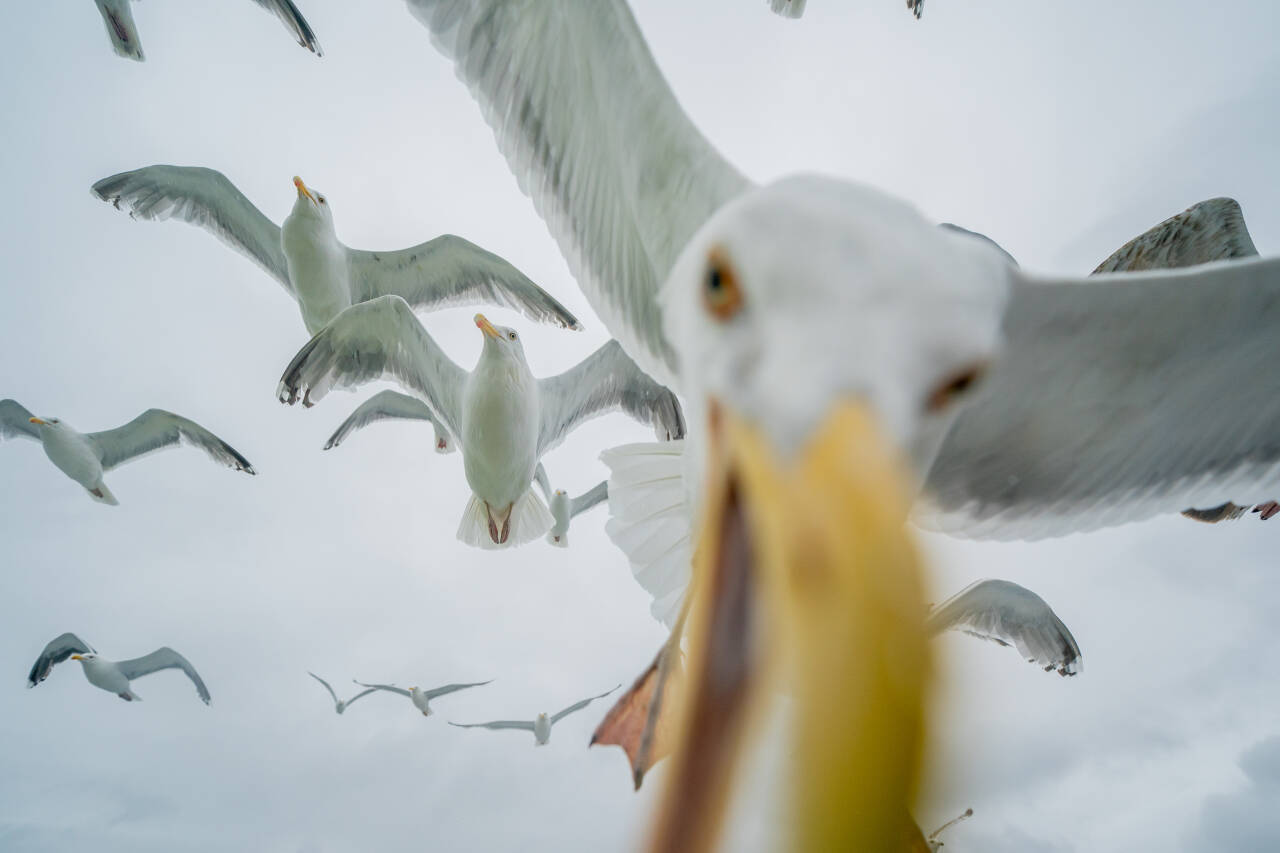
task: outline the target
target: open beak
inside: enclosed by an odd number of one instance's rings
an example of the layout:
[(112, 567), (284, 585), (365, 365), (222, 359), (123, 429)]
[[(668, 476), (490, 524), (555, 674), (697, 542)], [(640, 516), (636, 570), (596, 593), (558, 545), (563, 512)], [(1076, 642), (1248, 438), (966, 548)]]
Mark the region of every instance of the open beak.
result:
[(905, 470), (864, 406), (844, 403), (834, 408), (794, 459), (781, 460), (761, 432), (724, 410), (712, 411), (708, 485), (691, 590), (688, 674), (677, 702), (678, 720), (672, 767), (651, 840), (652, 851), (703, 851), (713, 849), (735, 776), (752, 735), (780, 689), (793, 697), (790, 739), (791, 774), (784, 785), (789, 801), (790, 850), (906, 850), (909, 805), (914, 794), (923, 741), (923, 700), (929, 668), (920, 564), (904, 527), (909, 501)]
[(83, 660), (83, 656), (79, 654), (73, 654), (70, 659), (73, 660), (79, 661)]
[(502, 335), (487, 319), (483, 314), (477, 313), (474, 317), (474, 321), (477, 327), (487, 336), (494, 339), (502, 339)]
[(293, 176), (293, 182), (297, 190), (299, 197), (305, 197), (310, 200), (313, 204), (317, 203), (316, 199), (299, 176)]
[(38, 417), (32, 417), (28, 419), (30, 423), (40, 425), (45, 425), (47, 422)]

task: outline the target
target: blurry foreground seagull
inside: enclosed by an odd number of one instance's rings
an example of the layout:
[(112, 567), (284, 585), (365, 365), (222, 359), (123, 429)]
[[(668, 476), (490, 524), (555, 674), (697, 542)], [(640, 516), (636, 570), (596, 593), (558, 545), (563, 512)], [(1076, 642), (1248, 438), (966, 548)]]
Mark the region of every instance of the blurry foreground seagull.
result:
[(352, 433), (376, 421), (392, 419), (421, 420), (430, 422), (434, 428), (434, 446), (437, 453), (446, 454), (454, 452), (457, 448), (447, 431), (434, 416), (427, 404), (416, 398), (391, 390), (385, 390), (376, 394), (357, 407), (335, 431), (324, 446), (325, 451), (337, 447)]
[(1005, 580), (983, 580), (973, 583), (931, 611), (926, 622), (927, 631), (935, 635), (947, 630), (955, 630), (1007, 646), (1012, 645), (1025, 660), (1064, 676), (1076, 676), (1082, 669), (1080, 649), (1070, 631), (1041, 597), (1025, 587)]
[(608, 496), (607, 482), (603, 481), (583, 494), (570, 498), (565, 490), (556, 489), (549, 498), (549, 508), (555, 522), (547, 535), (547, 541), (557, 547), (568, 547), (568, 531), (571, 519), (606, 500)]
[(308, 672), (309, 675), (323, 685), (333, 699), (335, 712), (340, 715), (353, 703), (357, 700), (372, 693), (376, 692), (376, 688), (371, 687), (361, 692), (346, 700), (339, 700), (329, 683), (313, 673)]
[(480, 727), (494, 730), (507, 729), (527, 730), (533, 733), (535, 738), (535, 746), (547, 745), (550, 737), (552, 726), (565, 717), (588, 706), (594, 700), (605, 697), (618, 689), (621, 685), (615, 687), (601, 694), (584, 699), (571, 705), (552, 715), (540, 712), (534, 720), (505, 720), (471, 724), (463, 724), (450, 721), (449, 725), (459, 727)]
[(112, 662), (102, 658), (87, 644), (73, 633), (65, 633), (48, 643), (30, 670), (27, 687), (31, 689), (51, 675), (53, 666), (69, 659), (81, 662), (86, 679), (95, 686), (118, 695), (122, 700), (133, 701), (142, 699), (132, 689), (131, 680), (165, 669), (181, 669), (195, 685), (199, 697), (206, 705), (210, 703), (210, 695), (199, 675), (186, 659), (171, 648), (163, 647), (140, 658)]
[(492, 679), (484, 682), (470, 683), (458, 683), (446, 685), (428, 690), (421, 690), (417, 687), (403, 688), (388, 684), (368, 684), (357, 681), (355, 682), (361, 686), (380, 691), (385, 691), (408, 697), (414, 706), (425, 716), (430, 716), (432, 712), (429, 706), (430, 700), (461, 690), (491, 683)]
[(443, 235), (411, 248), (395, 251), (367, 251), (348, 248), (337, 239), (331, 205), (326, 196), (294, 177), (297, 196), (291, 212), (280, 227), (265, 216), (221, 173), (208, 168), (156, 165), (110, 176), (93, 184), (93, 195), (129, 212), (132, 217), (153, 220), (175, 218), (202, 227), (255, 262), (279, 282), (298, 303), (307, 332), (314, 335), (346, 307), (389, 294), (400, 296), (416, 309), (426, 310), (482, 303), (512, 308), (533, 320), (577, 330), (581, 324), (561, 304), (504, 259), (455, 235)]
[[(114, 49), (117, 55), (138, 61), (145, 59), (130, 6), (131, 0), (94, 0), (102, 17)], [(253, 0), (262, 8), (276, 15), (301, 46), (320, 56), (322, 52), (314, 34), (306, 20), (291, 0)]]
[(65, 474), (85, 488), (95, 501), (111, 505), (119, 504), (103, 480), (104, 473), (120, 465), (154, 451), (184, 443), (200, 448), (216, 462), (251, 475), (256, 473), (251, 465), (242, 455), (211, 432), (190, 420), (160, 409), (150, 409), (123, 426), (107, 431), (83, 434), (56, 418), (37, 418), (13, 399), (0, 400), (0, 439), (22, 437), (40, 441), (48, 458)]
[(530, 372), (517, 331), (495, 326), (479, 313), (473, 319), (483, 336), (483, 349), (474, 371), (466, 372), (443, 353), (402, 298), (386, 296), (349, 308), (298, 352), (283, 374), (276, 393), (282, 403), (314, 405), (333, 387), (353, 387), (378, 378), (392, 378), (420, 396), (449, 434), (458, 438), (467, 481), (473, 492), (458, 528), (457, 538), (471, 546), (489, 548), (518, 545), (543, 535), (555, 522), (547, 508), (531, 489), (539, 459), (585, 420), (619, 409), (641, 422), (653, 424), (659, 438), (681, 438), (685, 427), (677, 397), (640, 371), (612, 340), (568, 372), (538, 380)]

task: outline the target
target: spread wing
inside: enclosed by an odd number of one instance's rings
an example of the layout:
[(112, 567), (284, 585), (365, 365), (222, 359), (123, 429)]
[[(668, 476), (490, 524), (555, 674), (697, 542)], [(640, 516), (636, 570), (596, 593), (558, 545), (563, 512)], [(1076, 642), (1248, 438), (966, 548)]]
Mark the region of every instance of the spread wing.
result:
[(381, 378), (394, 379), (424, 400), (452, 436), (459, 436), (460, 404), (466, 373), (449, 359), (430, 336), (404, 300), (397, 296), (385, 296), (346, 308), (300, 350), (286, 369), (277, 388), (277, 395), (281, 402), (292, 405), (300, 398), (307, 407), (323, 398), (332, 387), (354, 387)]
[(464, 689), (485, 685), (491, 683), (492, 679), (488, 681), (473, 683), (458, 683), (446, 685), (426, 691), (426, 696), (431, 699)]
[(130, 7), (130, 0), (94, 0), (102, 17), (114, 50), (117, 55), (140, 62), (145, 60), (145, 58)]
[(87, 434), (96, 448), (104, 470), (108, 470), (151, 452), (185, 443), (201, 449), (213, 460), (236, 470), (252, 474), (256, 473), (251, 464), (237, 451), (210, 431), (188, 419), (160, 409), (150, 409), (128, 423), (115, 429)]
[(313, 673), (308, 672), (309, 675), (323, 685), (330, 695), (335, 703), (339, 701), (330, 684), (326, 681)]
[(606, 696), (618, 689), (622, 685), (618, 684), (613, 688), (601, 694), (584, 699), (569, 706), (551, 716), (550, 720), (552, 725), (565, 717), (586, 707), (595, 700)]
[(771, 0), (771, 8), (773, 12), (787, 18), (793, 18), (797, 19), (801, 17), (805, 8), (806, 0)]
[(277, 16), (281, 22), (291, 33), (299, 45), (307, 49), (318, 56), (322, 57), (323, 53), (310, 26), (295, 5), (291, 0), (253, 0), (261, 7)]
[(747, 180), (724, 160), (689, 120), (660, 73), (626, 4), (620, 0), (594, 0), (588, 3), (553, 0), (407, 0), (411, 11), (431, 31), (434, 44), (449, 58), (477, 101), (523, 191), (531, 196), (594, 310), (632, 358), (661, 381), (670, 383), (676, 372), (674, 353), (662, 333), (656, 295), (679, 252), (710, 214), (749, 186)]
[(449, 722), (449, 725), (457, 727), (480, 727), (497, 730), (500, 729), (517, 729), (530, 731), (534, 731), (534, 723), (531, 721), (519, 721), (501, 720), (483, 723), (471, 724), (462, 724)]
[(349, 434), (376, 421), (388, 419), (412, 419), (430, 421), (438, 432), (443, 431), (427, 404), (416, 398), (389, 389), (380, 392), (364, 402), (341, 424), (325, 444), (324, 449), (328, 450), (341, 444)]
[(390, 294), (401, 296), (415, 309), (432, 309), (482, 303), (502, 306), (517, 311), (532, 320), (575, 330), (582, 329), (579, 321), (554, 298), (503, 258), (457, 236), (443, 235), (418, 246), (393, 252), (349, 251), (349, 256), (354, 301), (363, 301)]
[(616, 340), (611, 340), (575, 367), (560, 375), (539, 380), (538, 384), (541, 403), (541, 421), (538, 450), (539, 456), (561, 443), (567, 434), (587, 419), (620, 409), (642, 423), (652, 423), (659, 441), (684, 437), (685, 426), (679, 402), (674, 393), (656, 382), (630, 359)]
[(409, 690), (393, 685), (385, 684), (367, 684), (362, 682), (354, 681), (359, 685), (370, 689), (391, 692), (408, 697), (412, 696)]
[(377, 688), (368, 688), (356, 694), (347, 700), (343, 704), (344, 709), (349, 707), (357, 700), (365, 696), (378, 692)]
[(1203, 265), (1184, 270), (1110, 274), (1071, 280), (1033, 280), (1020, 274), (1004, 320), (1005, 352), (949, 432), (928, 474), (920, 523), (964, 536), (1037, 539), (1239, 499), (1263, 499), (1280, 485), (1280, 372), (1274, 368), (1280, 352), (1280, 258), (1254, 258)]
[(53, 666), (66, 660), (73, 654), (91, 653), (95, 650), (73, 633), (68, 632), (59, 636), (47, 644), (33, 665), (28, 676), (27, 687), (30, 688), (45, 680), (51, 673)]
[(932, 611), (927, 620), (927, 629), (934, 634), (947, 630), (957, 630), (1007, 646), (1013, 645), (1024, 659), (1063, 676), (1077, 675), (1082, 669), (1081, 652), (1071, 632), (1042, 598), (1024, 587), (1003, 580), (984, 580), (973, 583)]
[(607, 481), (602, 481), (588, 491), (572, 499), (570, 503), (570, 519), (585, 511), (608, 499), (608, 486)]
[(223, 174), (209, 168), (154, 165), (104, 178), (93, 185), (92, 192), (96, 197), (128, 212), (131, 217), (152, 220), (177, 219), (203, 228), (251, 259), (272, 276), (293, 296), (294, 291), (289, 281), (287, 263), (282, 247), (279, 227), (258, 210)]
[(16, 401), (11, 399), (0, 400), (0, 440), (22, 437), (40, 441), (38, 427), (30, 422), (32, 413)]
[(200, 698), (206, 705), (210, 703), (210, 695), (204, 683), (192, 665), (180, 654), (168, 647), (163, 647), (143, 657), (118, 662), (117, 666), (128, 680), (132, 680), (165, 669), (181, 669), (194, 684)]
[(1153, 227), (1124, 245), (1095, 268), (1094, 273), (1117, 272), (1186, 267), (1214, 261), (1255, 256), (1257, 252), (1246, 226), (1239, 204), (1231, 198), (1215, 198), (1199, 203)]

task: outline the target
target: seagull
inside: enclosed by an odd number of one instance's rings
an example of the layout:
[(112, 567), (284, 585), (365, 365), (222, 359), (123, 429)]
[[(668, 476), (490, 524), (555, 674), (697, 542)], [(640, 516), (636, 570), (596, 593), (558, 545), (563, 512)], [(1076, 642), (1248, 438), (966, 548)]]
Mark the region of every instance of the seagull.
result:
[(581, 495), (570, 498), (565, 490), (555, 490), (549, 500), (549, 507), (555, 523), (547, 534), (547, 541), (554, 546), (564, 548), (568, 547), (568, 531), (570, 520), (585, 511), (607, 500), (608, 492), (607, 481), (602, 481), (594, 487)]
[(421, 690), (417, 687), (403, 688), (388, 684), (368, 684), (356, 681), (359, 685), (370, 689), (390, 692), (408, 697), (416, 708), (425, 716), (430, 716), (432, 712), (429, 706), (430, 700), (456, 691), (488, 684), (493, 680), (483, 682), (471, 683), (458, 683), (446, 685), (428, 690)]
[(346, 700), (339, 700), (328, 682), (313, 673), (308, 672), (309, 675), (323, 685), (333, 699), (335, 712), (340, 715), (353, 703), (360, 698), (370, 694), (376, 692), (376, 688), (371, 687)]
[[(797, 19), (803, 15), (807, 0), (769, 0), (773, 12), (783, 17)], [(922, 15), (924, 0), (906, 0), (906, 6), (916, 19), (920, 19)]]
[(434, 446), (437, 453), (446, 454), (454, 452), (457, 448), (447, 430), (433, 414), (429, 406), (417, 398), (388, 389), (377, 393), (359, 406), (342, 423), (324, 445), (324, 451), (339, 446), (351, 433), (376, 421), (391, 419), (422, 420), (430, 422), (433, 426), (435, 435)]
[(27, 687), (32, 688), (49, 677), (54, 666), (70, 658), (81, 663), (86, 679), (95, 686), (115, 694), (125, 701), (140, 701), (141, 697), (134, 693), (130, 682), (143, 676), (166, 669), (181, 669), (194, 683), (199, 697), (207, 706), (210, 702), (210, 695), (201, 678), (185, 657), (168, 647), (162, 647), (142, 657), (120, 661), (110, 661), (100, 657), (91, 647), (76, 635), (68, 632), (59, 636), (47, 644), (33, 665), (28, 677)]
[(637, 420), (652, 423), (660, 439), (681, 437), (685, 426), (676, 396), (641, 372), (612, 340), (569, 371), (539, 380), (530, 372), (517, 331), (495, 326), (480, 313), (473, 320), (483, 336), (483, 349), (474, 371), (467, 373), (444, 354), (403, 299), (387, 295), (348, 308), (298, 352), (282, 376), (276, 395), (284, 403), (314, 405), (334, 386), (351, 387), (382, 377), (393, 378), (423, 399), (449, 434), (458, 438), (471, 495), (458, 529), (458, 539), (477, 548), (498, 548), (518, 545), (543, 535), (555, 521), (531, 487), (540, 458), (586, 419), (620, 409)]
[[(911, 205), (873, 187), (831, 177), (799, 174), (756, 186), (721, 156), (687, 117), (659, 70), (624, 0), (505, 3), (494, 0), (405, 0), (470, 91), (604, 326), (641, 368), (682, 395), (689, 424), (681, 483), (657, 485), (686, 493), (681, 514), (693, 519), (683, 571), (694, 581), (671, 636), (648, 671), (614, 706), (634, 704), (645, 725), (632, 727), (642, 765), (687, 618), (689, 657), (673, 759), (649, 843), (657, 851), (714, 847), (736, 778), (783, 677), (791, 695), (788, 846), (799, 849), (886, 849), (899, 842), (922, 756), (928, 655), (923, 619), (923, 568), (906, 522), (918, 495), (928, 493), (942, 529), (1001, 538), (1056, 535), (1210, 504), (1205, 497), (1273, 488), (1280, 479), (1280, 377), (1272, 370), (1280, 339), (1280, 261), (1270, 258), (1093, 278), (1036, 275), (1014, 265), (985, 241), (936, 226)], [(609, 483), (611, 514), (625, 498)]]
[(470, 724), (455, 723), (450, 720), (449, 725), (462, 728), (479, 727), (495, 730), (506, 729), (528, 730), (534, 734), (535, 746), (542, 746), (548, 744), (553, 725), (565, 717), (586, 707), (595, 700), (607, 696), (617, 690), (621, 685), (615, 687), (601, 694), (584, 699), (571, 705), (552, 715), (540, 712), (534, 720), (504, 720)]
[[(102, 17), (116, 54), (122, 57), (141, 62), (145, 59), (130, 7), (130, 0), (94, 0)], [(253, 0), (262, 8), (276, 15), (301, 46), (318, 56), (323, 54), (310, 26), (291, 0)]]
[(955, 630), (1005, 646), (1013, 646), (1024, 659), (1043, 668), (1046, 672), (1055, 671), (1062, 676), (1074, 676), (1082, 670), (1081, 651), (1069, 629), (1039, 595), (1013, 582), (1002, 580), (982, 580), (973, 583), (931, 611), (926, 619), (926, 630), (934, 636), (946, 630)]
[(296, 198), (291, 212), (280, 227), (267, 218), (221, 173), (208, 168), (155, 165), (107, 177), (93, 184), (92, 194), (137, 218), (159, 221), (173, 217), (200, 226), (255, 262), (279, 282), (299, 306), (308, 334), (316, 334), (345, 307), (388, 294), (401, 296), (416, 309), (430, 310), (474, 303), (490, 303), (520, 311), (529, 319), (575, 330), (582, 328), (570, 312), (506, 260), (450, 233), (400, 251), (367, 251), (348, 248), (337, 238), (331, 204), (325, 195), (294, 176)]
[(188, 419), (160, 409), (150, 409), (123, 426), (111, 430), (84, 434), (57, 418), (37, 418), (19, 403), (11, 399), (0, 400), (0, 440), (19, 437), (40, 441), (51, 462), (65, 474), (85, 488), (95, 501), (113, 506), (119, 503), (103, 481), (104, 473), (127, 462), (157, 450), (186, 443), (201, 449), (215, 461), (233, 469), (253, 475), (257, 472), (240, 453), (208, 430)]

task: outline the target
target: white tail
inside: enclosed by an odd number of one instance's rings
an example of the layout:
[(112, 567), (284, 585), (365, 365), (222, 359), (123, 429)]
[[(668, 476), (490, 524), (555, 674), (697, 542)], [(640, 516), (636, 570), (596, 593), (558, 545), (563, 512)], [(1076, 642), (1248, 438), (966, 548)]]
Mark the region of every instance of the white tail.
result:
[(691, 570), (691, 511), (687, 505), (684, 481), (684, 440), (666, 442), (631, 444), (610, 449), (601, 454), (601, 459), (610, 470), (608, 485), (610, 517), (605, 530), (612, 540), (627, 556), (637, 582), (652, 596), (651, 614), (670, 628), (678, 615)]
[(552, 527), (554, 519), (544, 503), (530, 488), (513, 503), (508, 512), (492, 509), (473, 493), (465, 509), (457, 531), (457, 538), (469, 546), (490, 550), (516, 546), (540, 537)]
[(115, 506), (120, 504), (111, 491), (107, 487), (104, 482), (100, 482), (93, 488), (87, 490), (91, 497), (97, 502)]

